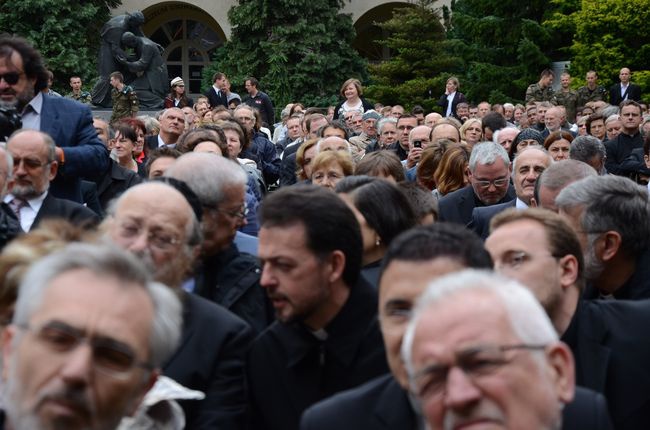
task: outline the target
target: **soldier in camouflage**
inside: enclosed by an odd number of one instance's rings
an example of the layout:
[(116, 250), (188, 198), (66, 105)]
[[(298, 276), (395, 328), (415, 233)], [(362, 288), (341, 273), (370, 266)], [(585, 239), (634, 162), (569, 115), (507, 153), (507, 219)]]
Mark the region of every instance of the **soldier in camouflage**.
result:
[(556, 103), (554, 90), (553, 90), (552, 86), (554, 78), (554, 74), (552, 70), (548, 69), (544, 69), (541, 73), (539, 83), (532, 84), (527, 88), (525, 98), (526, 103), (547, 101), (554, 104)]
[(91, 103), (91, 93), (87, 91), (82, 91), (82, 79), (78, 76), (72, 76), (70, 79), (70, 87), (72, 88), (72, 92), (68, 93), (66, 97), (88, 105), (92, 104)]
[(130, 117), (135, 117), (139, 109), (139, 102), (135, 91), (131, 87), (124, 84), (123, 81), (123, 75), (119, 72), (113, 72), (110, 76), (110, 83), (113, 88), (112, 92), (113, 110), (110, 122), (113, 123), (121, 118)]
[(565, 107), (566, 113), (566, 119), (573, 124), (575, 121), (578, 102), (578, 93), (570, 88), (571, 78), (569, 73), (565, 71), (561, 76), (561, 90), (555, 93), (555, 97), (557, 104)]
[(593, 101), (608, 101), (608, 91), (602, 86), (598, 86), (598, 75), (596, 71), (591, 70), (587, 72), (586, 77), (587, 85), (581, 87), (577, 90), (578, 94), (578, 106), (586, 106), (587, 103)]

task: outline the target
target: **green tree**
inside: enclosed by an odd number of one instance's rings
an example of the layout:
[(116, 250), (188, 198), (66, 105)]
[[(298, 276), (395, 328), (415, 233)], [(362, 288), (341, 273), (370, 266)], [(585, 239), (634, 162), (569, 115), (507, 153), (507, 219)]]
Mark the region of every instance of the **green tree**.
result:
[(523, 100), (527, 86), (538, 81), (540, 71), (550, 65), (549, 55), (553, 50), (555, 39), (548, 29), (539, 24), (550, 7), (546, 0), (531, 0), (523, 2), (516, 0), (452, 0), (452, 12), (448, 36), (458, 41), (459, 54), (466, 62), (463, 78), (464, 92), (470, 100), (478, 102), (482, 100), (502, 103), (508, 100), (515, 101)]
[(461, 71), (463, 63), (459, 57), (448, 54), (451, 43), (447, 41), (439, 12), (432, 7), (436, 0), (418, 0), (414, 6), (396, 8), (391, 19), (378, 25), (390, 35), (380, 43), (388, 47), (391, 53), (390, 60), (369, 67), (373, 84), (366, 90), (369, 97), (387, 104), (401, 104), (409, 108), (416, 104), (422, 105), (425, 109), (432, 110), (436, 105), (437, 100), (444, 91), (446, 79), (453, 73)]
[(343, 0), (240, 0), (239, 4), (229, 10), (228, 15), (232, 28), (231, 38), (216, 52), (213, 63), (204, 69), (204, 82), (206, 87), (212, 84), (211, 77), (217, 71), (225, 73), (232, 82), (241, 86), (246, 76), (254, 76), (261, 82), (261, 89), (270, 95), (276, 106), (280, 107), (290, 102), (299, 101), (312, 106), (326, 106), (334, 104), (337, 100), (340, 87), (346, 79), (353, 77), (363, 80), (367, 78), (366, 63), (351, 46), (355, 33), (350, 16), (339, 12), (343, 5)]
[(121, 0), (90, 0), (81, 2), (74, 0), (2, 0), (2, 13), (0, 13), (0, 31), (21, 36), (31, 41), (40, 52), (47, 63), (48, 68), (55, 74), (55, 90), (67, 93), (70, 89), (68, 84), (70, 75), (77, 74), (89, 84), (97, 75), (96, 66), (100, 40), (100, 29), (110, 17), (110, 10), (122, 4)]
[(644, 99), (650, 97), (650, 67), (648, 61), (650, 57), (650, 33), (643, 31), (650, 19), (650, 7), (647, 0), (630, 0), (623, 2), (616, 0), (581, 0), (572, 11), (557, 12), (543, 24), (552, 31), (567, 29), (574, 29), (575, 35), (570, 50), (573, 55), (571, 66), (572, 74), (577, 77), (576, 84), (582, 84), (587, 71), (591, 69), (598, 71), (601, 84), (608, 86), (618, 81), (619, 68), (628, 67), (634, 72), (633, 80), (640, 85), (645, 92)]

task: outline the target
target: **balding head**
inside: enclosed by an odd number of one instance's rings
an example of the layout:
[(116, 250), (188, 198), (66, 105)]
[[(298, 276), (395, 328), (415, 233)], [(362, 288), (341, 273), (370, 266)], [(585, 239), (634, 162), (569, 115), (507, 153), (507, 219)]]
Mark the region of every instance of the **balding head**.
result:
[(335, 136), (324, 138), (319, 140), (317, 144), (317, 152), (332, 151), (346, 151), (350, 154), (350, 146), (348, 142), (340, 137), (336, 137)]

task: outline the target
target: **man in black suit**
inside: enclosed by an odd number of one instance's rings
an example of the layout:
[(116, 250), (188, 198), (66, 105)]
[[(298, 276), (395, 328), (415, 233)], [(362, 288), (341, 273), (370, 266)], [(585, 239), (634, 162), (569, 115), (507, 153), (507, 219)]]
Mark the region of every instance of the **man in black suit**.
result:
[(440, 223), (411, 230), (400, 235), (392, 242), (384, 259), (379, 292), (379, 319), (391, 373), (375, 379), (359, 387), (334, 396), (311, 407), (304, 413), (301, 424), (301, 430), (329, 429), (344, 430), (348, 429), (381, 430), (415, 429), (422, 420), (420, 413), (415, 411), (408, 392), (408, 378), (400, 353), (403, 336), (410, 311), (419, 296), (433, 279), (467, 267), (491, 269), (492, 263), (479, 238), (462, 226), (449, 223)]
[(265, 288), (275, 310), (277, 320), (256, 339), (249, 354), (247, 369), (253, 423), (251, 428), (292, 430), (298, 428), (301, 414), (309, 406), (340, 391), (357, 386), (388, 371), (381, 334), (378, 326), (376, 292), (360, 275), (362, 244), (360, 228), (353, 213), (341, 199), (324, 188), (311, 185), (298, 185), (281, 189), (264, 199), (259, 212), (261, 224), (258, 254), (263, 263), (261, 286)]
[(542, 146), (528, 146), (518, 152), (512, 164), (513, 172), (513, 181), (516, 194), (516, 198), (508, 202), (485, 207), (476, 207), (472, 212), (472, 218), (467, 227), (473, 230), (484, 240), (489, 234), (489, 227), (490, 221), (494, 215), (508, 208), (515, 207), (518, 209), (524, 209), (528, 208), (533, 197), (537, 179), (540, 175), (554, 160)]
[(589, 177), (573, 183), (564, 188), (554, 200), (561, 214), (566, 216), (578, 236), (583, 247), (582, 251), (585, 257), (585, 276), (589, 285), (584, 297), (595, 298), (600, 296), (631, 300), (645, 299), (650, 298), (650, 225), (648, 221), (650, 210), (647, 188), (638, 185), (629, 179), (613, 175)]
[(13, 160), (13, 184), (9, 194), (3, 199), (13, 210), (24, 231), (28, 231), (37, 227), (40, 222), (46, 219), (61, 218), (78, 225), (92, 226), (99, 222), (99, 217), (93, 211), (78, 203), (71, 201), (54, 197), (49, 190), (50, 184), (57, 174), (58, 164), (55, 158), (55, 150), (56, 146), (52, 138), (48, 134), (35, 130), (23, 129), (14, 133), (7, 143), (7, 150)]
[(604, 142), (607, 156), (605, 164), (605, 167), (609, 173), (624, 176), (629, 175), (630, 172), (625, 169), (624, 162), (630, 155), (634, 149), (642, 148), (644, 144), (644, 140), (639, 128), (642, 121), (642, 108), (640, 104), (631, 100), (621, 101), (621, 112), (620, 116), (622, 124), (621, 132), (613, 139)]
[(589, 269), (583, 262), (580, 240), (562, 216), (542, 209), (530, 209), (526, 211), (507, 211), (494, 218), (492, 232), (486, 242), (486, 247), (492, 256), (498, 271), (522, 282), (534, 293), (550, 317), (556, 330), (573, 351), (576, 364), (577, 384), (605, 394), (615, 429), (645, 429), (650, 421), (650, 375), (647, 370), (650, 354), (646, 332), (650, 322), (650, 300), (631, 301), (621, 300), (590, 300), (580, 299), (584, 283), (583, 272)]
[(632, 100), (640, 102), (641, 98), (641, 88), (637, 85), (630, 82), (631, 76), (630, 68), (621, 68), (619, 75), (620, 82), (613, 85), (610, 89), (610, 104), (617, 106), (622, 102), (626, 100)]
[(174, 148), (178, 139), (185, 129), (185, 116), (182, 110), (176, 107), (165, 109), (160, 116), (160, 130), (158, 135), (149, 136), (145, 138), (145, 143), (150, 150), (154, 150), (163, 147), (169, 147)]
[(208, 99), (211, 108), (214, 108), (220, 105), (228, 108), (228, 103), (226, 91), (227, 79), (226, 75), (222, 73), (218, 72), (212, 76), (213, 86), (204, 93), (204, 94)]
[(154, 279), (167, 285), (177, 293), (183, 303), (183, 326), (180, 346), (163, 368), (163, 373), (186, 387), (205, 393), (206, 397), (200, 401), (191, 400), (179, 402), (185, 412), (187, 429), (210, 429), (219, 428), (236, 430), (244, 428), (246, 417), (246, 392), (244, 366), (245, 356), (253, 336), (251, 329), (245, 322), (224, 308), (183, 290), (181, 286), (192, 266), (201, 238), (200, 216), (202, 212), (196, 195), (186, 186), (177, 185), (184, 194), (168, 184), (157, 182), (150, 182), (134, 186), (121, 195), (107, 221), (107, 237), (119, 246), (132, 252), (152, 271)]
[(474, 207), (488, 206), (508, 202), (515, 198), (515, 189), (510, 183), (510, 176), (511, 172), (509, 156), (503, 147), (493, 142), (482, 142), (475, 146), (470, 157), (468, 173), (470, 185), (447, 195), (441, 198), (439, 202), (439, 220), (458, 223), (466, 226), (471, 220)]

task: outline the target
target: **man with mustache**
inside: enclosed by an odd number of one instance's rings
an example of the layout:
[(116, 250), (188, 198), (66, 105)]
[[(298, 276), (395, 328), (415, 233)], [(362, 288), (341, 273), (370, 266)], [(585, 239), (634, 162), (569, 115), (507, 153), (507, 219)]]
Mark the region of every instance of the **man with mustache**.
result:
[(74, 244), (35, 263), (24, 277), (20, 288), (12, 323), (3, 333), (3, 373), (5, 380), (3, 403), (6, 415), (4, 426), (0, 422), (0, 428), (40, 430), (65, 428), (71, 430), (91, 429), (96, 430), (115, 429), (123, 416), (134, 413), (145, 394), (154, 384), (162, 367), (177, 347), (181, 331), (181, 306), (177, 297), (162, 285), (151, 281), (147, 272), (128, 254), (112, 247), (84, 244)]
[(187, 428), (198, 429), (240, 429), (244, 426), (246, 406), (244, 368), (244, 358), (253, 335), (249, 325), (224, 308), (193, 294), (188, 293), (181, 288), (182, 282), (188, 277), (202, 240), (200, 223), (201, 205), (196, 196), (184, 183), (167, 178), (174, 186), (155, 181), (134, 186), (121, 195), (109, 212), (106, 222), (107, 237), (121, 247), (130, 251), (153, 273), (154, 279), (167, 285), (181, 298), (183, 309), (183, 326), (181, 346), (163, 368), (164, 374), (188, 388), (204, 392), (207, 396), (201, 401), (183, 401), (179, 402), (185, 413)]
[(14, 108), (22, 116), (22, 128), (38, 130), (49, 134), (56, 144), (54, 158), (58, 164), (58, 172), (52, 183), (51, 192), (55, 197), (68, 199), (82, 203), (81, 178), (96, 179), (97, 173), (106, 171), (109, 161), (109, 155), (93, 127), (91, 111), (88, 106), (66, 98), (49, 96), (41, 91), (47, 87), (48, 74), (40, 54), (25, 39), (4, 35), (0, 39), (0, 106)]

